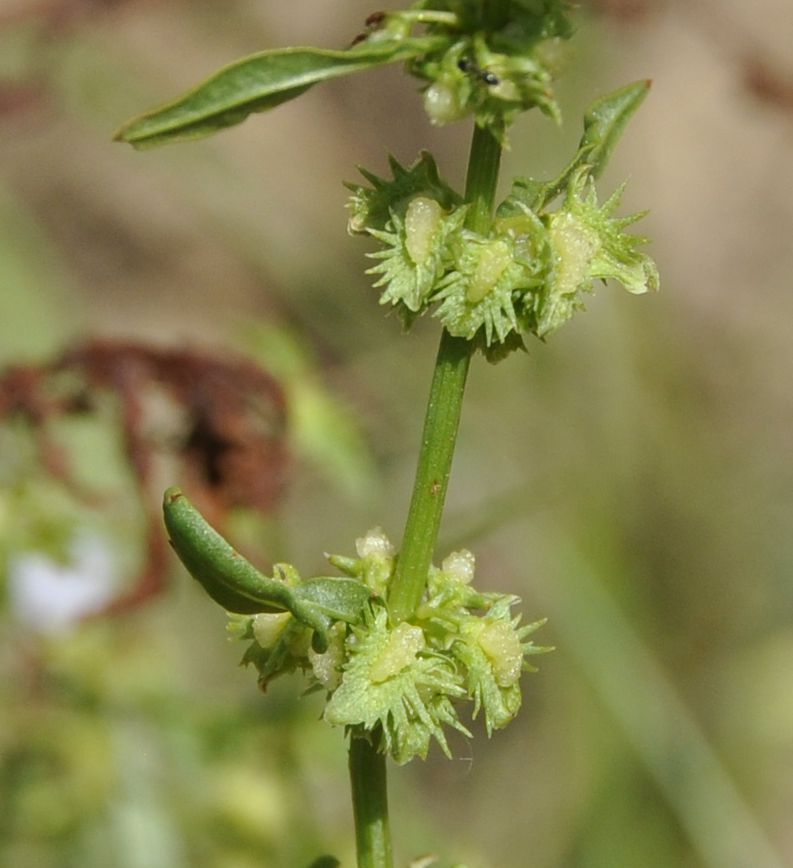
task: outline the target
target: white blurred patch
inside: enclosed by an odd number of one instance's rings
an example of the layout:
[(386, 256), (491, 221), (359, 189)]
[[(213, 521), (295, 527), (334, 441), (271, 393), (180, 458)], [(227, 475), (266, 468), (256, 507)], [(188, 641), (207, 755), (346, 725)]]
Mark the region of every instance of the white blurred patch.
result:
[(39, 632), (50, 633), (67, 630), (83, 617), (107, 604), (116, 593), (117, 573), (111, 551), (106, 541), (97, 535), (81, 534), (76, 536), (71, 546), (69, 563), (63, 564), (39, 552), (30, 552), (17, 555), (11, 560), (9, 571), (9, 591), (11, 610), (17, 620)]

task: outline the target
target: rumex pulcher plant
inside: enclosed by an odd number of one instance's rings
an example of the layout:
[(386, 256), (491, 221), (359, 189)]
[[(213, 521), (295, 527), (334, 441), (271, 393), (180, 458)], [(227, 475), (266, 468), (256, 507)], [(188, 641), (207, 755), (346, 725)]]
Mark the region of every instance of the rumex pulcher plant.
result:
[[(488, 734), (509, 724), (521, 706), (520, 674), (533, 668), (527, 658), (544, 650), (531, 638), (543, 621), (522, 624), (515, 596), (474, 588), (475, 557), (467, 549), (446, 554), (438, 566), (433, 563), (469, 364), (477, 351), (493, 363), (522, 348), (530, 336), (545, 339), (581, 308), (595, 281), (613, 279), (635, 294), (658, 288), (657, 268), (641, 248), (646, 240), (625, 230), (642, 215), (616, 217), (622, 186), (601, 202), (594, 185), (624, 127), (647, 93), (649, 82), (639, 81), (596, 100), (586, 113), (579, 147), (556, 178), (516, 178), (505, 200), (495, 203), (500, 157), (514, 118), (534, 107), (556, 121), (561, 116), (552, 89), (562, 42), (573, 34), (565, 2), (555, 0), (422, 0), (403, 10), (373, 13), (347, 49), (290, 48), (265, 51), (228, 66), (187, 94), (124, 125), (116, 137), (139, 148), (209, 135), (296, 97), (318, 82), (397, 62), (419, 81), (424, 106), (433, 125), (473, 118), (474, 124), (465, 189), (457, 192), (443, 179), (433, 156), (423, 151), (410, 167), (391, 159), (387, 178), (362, 168), (363, 183), (350, 184), (349, 231), (377, 242), (370, 269), (381, 305), (395, 309), (406, 329), (422, 314), (439, 319), (441, 338), (430, 390), (414, 488), (401, 545), (397, 548), (377, 526), (355, 541), (355, 555), (328, 556), (336, 575), (303, 577), (292, 564), (276, 564), (271, 577), (263, 575), (207, 524), (178, 487), (167, 490), (164, 500), (165, 521), (173, 548), (189, 571), (230, 615), (231, 634), (248, 643), (243, 660), (257, 669), (262, 687), (282, 673), (300, 670), (326, 697), (324, 721), (346, 728), (359, 867), (387, 868), (393, 864), (387, 809), (386, 756), (401, 764), (427, 755), (432, 740), (449, 756), (448, 730), (470, 736), (462, 709), (483, 717)], [(316, 864), (337, 864), (328, 856)]]

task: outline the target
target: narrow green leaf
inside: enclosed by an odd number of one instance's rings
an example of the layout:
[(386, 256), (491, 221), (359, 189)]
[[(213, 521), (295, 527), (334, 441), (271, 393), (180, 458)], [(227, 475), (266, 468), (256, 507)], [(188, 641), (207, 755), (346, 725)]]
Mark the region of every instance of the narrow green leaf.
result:
[(540, 211), (567, 188), (570, 181), (582, 166), (586, 166), (589, 175), (596, 177), (601, 173), (607, 164), (612, 151), (631, 117), (641, 104), (649, 91), (651, 84), (650, 80), (642, 80), (603, 96), (590, 105), (584, 117), (584, 132), (575, 155), (571, 161), (555, 180), (542, 183), (530, 178), (520, 178), (515, 181), (511, 194), (498, 209), (498, 216), (503, 217), (516, 213), (515, 202), (524, 204), (535, 211)]
[(138, 148), (207, 136), (227, 127), (240, 123), (252, 112), (263, 112), (298, 96), (316, 83), (378, 66), (415, 57), (437, 48), (447, 41), (445, 37), (422, 36), (386, 39), (371, 44), (365, 43), (346, 50), (336, 50), (302, 47), (269, 50), (246, 57), (222, 69), (197, 87), (174, 101), (137, 117), (124, 124), (115, 135), (116, 140), (127, 142)]
[(584, 153), (584, 157), (581, 161), (590, 166), (590, 173), (596, 178), (606, 165), (613, 149), (623, 132), (629, 120), (644, 100), (651, 86), (651, 80), (641, 80), (597, 99), (590, 107), (584, 117), (584, 133), (579, 146), (579, 153)]
[(297, 620), (315, 630), (323, 647), (329, 619), (314, 602), (300, 597), (293, 588), (280, 579), (264, 576), (211, 527), (177, 486), (165, 491), (163, 507), (165, 524), (169, 534), (171, 544), (182, 563), (213, 599), (228, 611), (241, 614), (281, 611), (290, 611)]

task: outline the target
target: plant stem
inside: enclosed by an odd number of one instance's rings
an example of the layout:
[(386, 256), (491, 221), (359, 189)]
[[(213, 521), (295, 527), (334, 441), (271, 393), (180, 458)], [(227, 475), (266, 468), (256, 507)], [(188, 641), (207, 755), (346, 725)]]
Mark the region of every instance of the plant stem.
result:
[(385, 755), (377, 752), (375, 745), (380, 735), (377, 730), (370, 737), (357, 727), (350, 733), (349, 766), (356, 837), (357, 862), (358, 868), (392, 868), (393, 863), (388, 816), (386, 762)]
[[(422, 597), (440, 526), (459, 424), (466, 380), (473, 346), (471, 341), (451, 336), (444, 329), (438, 351), (427, 408), (415, 483), (396, 571), (389, 595), (389, 608), (393, 623), (405, 620), (414, 613)], [(376, 730), (370, 738), (358, 728), (353, 728), (350, 735), (349, 764), (355, 825), (358, 868), (392, 868), (393, 862), (388, 819), (386, 757), (375, 750), (380, 734)], [(486, 233), (490, 224), (499, 168), (501, 147), (489, 131), (474, 127), (466, 185), (466, 201), (471, 203), (466, 224), (472, 230)]]
[[(440, 526), (459, 424), (465, 385), (473, 346), (471, 341), (451, 336), (444, 330), (437, 355), (426, 413), (415, 482), (400, 553), (389, 595), (389, 611), (394, 623), (410, 618), (420, 603), (434, 551)], [(466, 201), (471, 203), (466, 225), (474, 231), (486, 232), (490, 224), (500, 161), (501, 148), (499, 142), (485, 129), (475, 127), (471, 147), (466, 184)]]
[(410, 617), (416, 609), (423, 593), (438, 534), (455, 445), (470, 357), (470, 342), (464, 339), (452, 337), (444, 330), (437, 355), (425, 420), (415, 483), (396, 572), (392, 580), (389, 596), (389, 608), (392, 621), (397, 623)]
[(471, 205), (466, 221), (466, 226), (476, 232), (485, 233), (490, 229), (500, 166), (501, 146), (499, 142), (488, 130), (476, 126), (473, 133), (467, 173), (465, 199)]

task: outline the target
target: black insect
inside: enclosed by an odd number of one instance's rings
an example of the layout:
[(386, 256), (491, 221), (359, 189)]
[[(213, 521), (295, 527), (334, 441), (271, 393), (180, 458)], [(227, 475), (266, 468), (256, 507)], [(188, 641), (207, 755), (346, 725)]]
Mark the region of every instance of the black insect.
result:
[(366, 30), (356, 35), (352, 41), (350, 47), (352, 47), (364, 41), (374, 31), (380, 28), (388, 16), (384, 11), (377, 11), (368, 15), (364, 22)]
[(458, 62), (458, 68), (466, 74), (470, 74), (489, 86), (494, 86), (500, 84), (500, 79), (491, 71), (478, 67), (476, 63), (469, 58), (463, 57)]
[(377, 11), (370, 14), (365, 21), (365, 26), (369, 29), (376, 29), (382, 24), (387, 16), (385, 12), (381, 11)]

